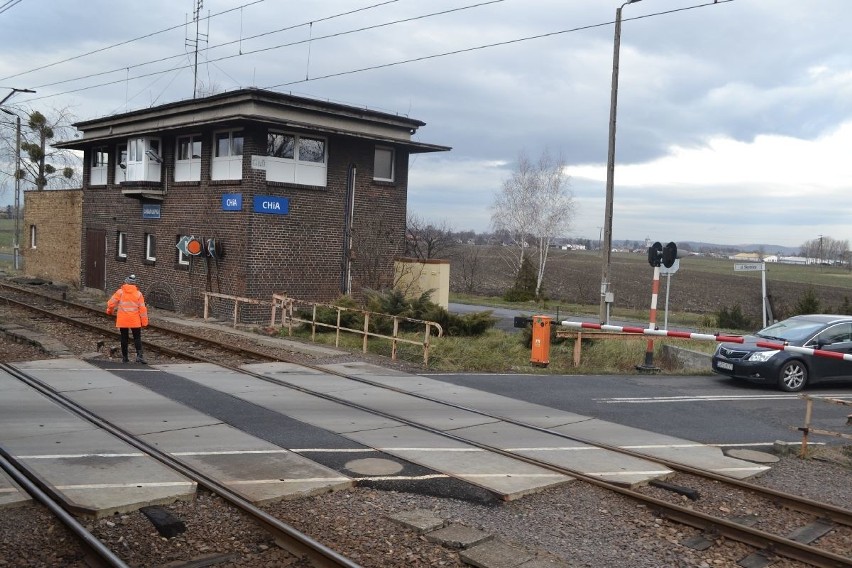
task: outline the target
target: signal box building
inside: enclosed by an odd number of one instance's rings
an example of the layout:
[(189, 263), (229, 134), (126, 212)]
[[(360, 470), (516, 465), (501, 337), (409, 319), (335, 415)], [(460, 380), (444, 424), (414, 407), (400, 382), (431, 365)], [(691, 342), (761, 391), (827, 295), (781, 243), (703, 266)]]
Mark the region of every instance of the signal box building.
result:
[(397, 115), (256, 89), (245, 89), (77, 123), (81, 138), (55, 145), (84, 152), (82, 212), (81, 286), (110, 291), (132, 272), (138, 276), (150, 305), (193, 314), (201, 311), (204, 290), (268, 301), (274, 292), (312, 301), (329, 301), (342, 294), (358, 294), (364, 287), (378, 289), (392, 285), (395, 258), (404, 252), (409, 156), (415, 153), (446, 151), (448, 147), (414, 141), (411, 136), (426, 123)]

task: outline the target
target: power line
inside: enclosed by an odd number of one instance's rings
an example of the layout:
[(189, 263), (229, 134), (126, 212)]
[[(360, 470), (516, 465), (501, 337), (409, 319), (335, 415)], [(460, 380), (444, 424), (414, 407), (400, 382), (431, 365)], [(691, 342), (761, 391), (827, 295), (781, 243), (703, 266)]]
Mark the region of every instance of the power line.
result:
[[(445, 52), (386, 63), (273, 85), (264, 89), (271, 89), (353, 74), (411, 63), (503, 46), (592, 29), (610, 26), (615, 21), (609, 21), (601, 23), (594, 24), (529, 36)], [(313, 38), (312, 40), (301, 40), (208, 60), (208, 64), (244, 56), (320, 40), (337, 37), (411, 21), (502, 1), (504, 0), (494, 0), (470, 6), (360, 28)], [(164, 71), (158, 71), (57, 93), (29, 99), (27, 101), (40, 100), (116, 84), (127, 81), (141, 79), (191, 67), (191, 64)], [(639, 20), (732, 2), (735, 0), (716, 0), (706, 3), (622, 19), (626, 21)]]
[[(274, 34), (299, 28), (313, 23), (330, 20), (393, 3), (400, 0), (387, 0), (376, 4), (336, 14), (308, 22), (293, 25), (231, 41), (208, 47), (205, 52), (215, 49)], [(185, 57), (185, 52), (161, 58), (118, 68), (77, 77), (34, 86), (33, 89), (39, 89), (112, 74), (167, 61)], [(253, 53), (240, 51), (239, 56)], [(208, 62), (218, 61), (218, 60), (208, 60)], [(287, 46), (296, 44), (285, 44)], [(161, 72), (168, 72), (175, 69)]]
[[(208, 64), (244, 56), (298, 45), (314, 41), (333, 38), (394, 25), (461, 11), (501, 2), (506, 0), (489, 0), (475, 4), (392, 21), (312, 38), (307, 40), (301, 40), (239, 53), (208, 60)], [(190, 67), (192, 65), (187, 65), (163, 71), (156, 71), (119, 80), (112, 81), (29, 99), (28, 101), (45, 99), (66, 94), (74, 93), (104, 86), (108, 86), (127, 81), (140, 79)], [(140, 65), (124, 67), (108, 72), (113, 73), (120, 71), (124, 71), (144, 65)], [(40, 88), (72, 81), (77, 79), (73, 79), (45, 85), (35, 86)], [(153, 62), (159, 62), (185, 56), (185, 53), (178, 56), (172, 56)], [(274, 32), (268, 32), (257, 36), (267, 35)], [(292, 27), (298, 27), (308, 24), (300, 24)], [(94, 74), (83, 78), (101, 75)]]
[(5, 12), (13, 7), (18, 4), (22, 0), (7, 0), (4, 4), (0, 5), (0, 14), (4, 13)]
[[(147, 34), (87, 52), (25, 71), (1, 78), (0, 81), (17, 77), (72, 61), (97, 53), (105, 51), (144, 39), (145, 39), (186, 26), (184, 23)], [(254, 0), (254, 1), (208, 16), (207, 18), (217, 17), (221, 15), (260, 3), (266, 0)]]

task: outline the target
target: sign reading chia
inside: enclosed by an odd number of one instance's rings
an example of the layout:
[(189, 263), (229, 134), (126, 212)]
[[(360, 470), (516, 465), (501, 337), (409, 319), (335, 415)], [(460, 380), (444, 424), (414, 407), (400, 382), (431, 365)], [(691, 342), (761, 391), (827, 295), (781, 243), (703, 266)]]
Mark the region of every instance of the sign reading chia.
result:
[(257, 213), (285, 215), (289, 213), (289, 199), (284, 197), (266, 196), (259, 195), (254, 197), (253, 202), (253, 211)]

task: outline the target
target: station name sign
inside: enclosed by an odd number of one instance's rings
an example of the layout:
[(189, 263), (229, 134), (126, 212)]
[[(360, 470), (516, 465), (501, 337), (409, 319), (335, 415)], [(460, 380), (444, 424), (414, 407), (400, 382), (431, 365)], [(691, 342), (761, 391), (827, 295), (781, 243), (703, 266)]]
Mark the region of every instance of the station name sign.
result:
[(268, 196), (259, 195), (254, 197), (253, 204), (253, 212), (258, 213), (284, 215), (289, 214), (289, 199), (284, 197)]

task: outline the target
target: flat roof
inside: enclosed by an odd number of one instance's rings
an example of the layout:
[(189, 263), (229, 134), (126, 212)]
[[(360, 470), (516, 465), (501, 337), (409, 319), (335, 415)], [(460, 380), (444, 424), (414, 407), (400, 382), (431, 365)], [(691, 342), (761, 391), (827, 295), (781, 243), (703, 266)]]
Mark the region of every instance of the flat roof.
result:
[(222, 125), (224, 129), (230, 125), (248, 122), (258, 122), (282, 128), (292, 128), (368, 139), (406, 147), (412, 152), (426, 152), (447, 151), (451, 147), (414, 141), (411, 137), (424, 122), (403, 116), (369, 109), (259, 89), (249, 88), (166, 104), (150, 108), (74, 123), (75, 127), (83, 133), (82, 138), (54, 143), (57, 148), (83, 149), (94, 143), (179, 130), (186, 131), (195, 127)]

